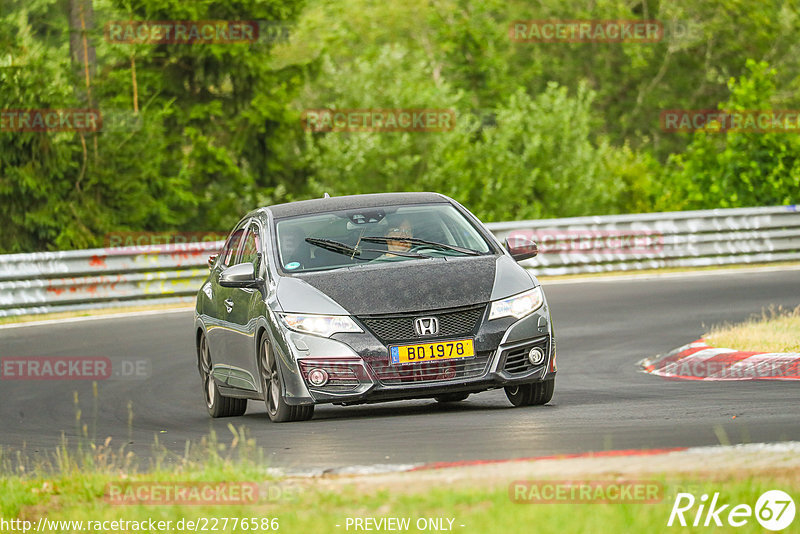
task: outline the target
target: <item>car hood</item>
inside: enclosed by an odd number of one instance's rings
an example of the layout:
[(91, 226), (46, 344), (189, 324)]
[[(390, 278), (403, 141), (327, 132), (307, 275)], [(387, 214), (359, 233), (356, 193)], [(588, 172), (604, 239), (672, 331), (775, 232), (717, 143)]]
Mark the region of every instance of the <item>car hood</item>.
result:
[(508, 256), (489, 256), (406, 261), (389, 264), (299, 274), (281, 280), (278, 287), (278, 299), (284, 311), (299, 313), (342, 313), (337, 308), (351, 315), (366, 315), (410, 312), (464, 306), (486, 302), (529, 289), (533, 284), (526, 272)]

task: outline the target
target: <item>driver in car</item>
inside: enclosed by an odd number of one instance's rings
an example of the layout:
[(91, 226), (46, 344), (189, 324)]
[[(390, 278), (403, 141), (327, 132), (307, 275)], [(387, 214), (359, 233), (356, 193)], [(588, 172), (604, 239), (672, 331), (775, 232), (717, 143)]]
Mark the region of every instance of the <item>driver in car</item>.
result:
[(397, 260), (403, 257), (392, 253), (393, 251), (402, 252), (408, 252), (413, 247), (409, 242), (402, 240), (390, 240), (394, 237), (405, 238), (413, 238), (413, 227), (411, 223), (408, 219), (402, 219), (400, 223), (395, 225), (391, 225), (385, 235), (387, 239), (387, 252), (376, 258), (376, 260), (385, 261)]

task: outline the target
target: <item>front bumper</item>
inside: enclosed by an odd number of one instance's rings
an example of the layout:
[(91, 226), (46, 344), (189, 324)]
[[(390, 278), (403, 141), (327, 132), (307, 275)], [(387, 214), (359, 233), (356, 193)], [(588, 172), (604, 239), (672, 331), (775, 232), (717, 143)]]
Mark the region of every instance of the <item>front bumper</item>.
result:
[[(388, 347), (366, 328), (364, 334), (335, 334), (331, 339), (292, 332), (288, 333), (286, 345), (291, 353), (290, 358), (281, 358), (287, 367), (283, 373), (286, 399), (289, 404), (356, 404), (406, 399), (429, 398), (452, 393), (473, 393), (514, 384), (528, 383), (554, 379), (556, 372), (556, 350), (549, 310), (546, 303), (539, 310), (520, 320), (509, 318), (487, 321), (485, 316), (481, 319), (479, 328), (470, 336), (474, 341), (476, 355), (472, 358), (402, 365), (389, 365)], [(330, 379), (324, 386), (314, 387), (307, 378), (312, 369), (323, 369)], [(537, 365), (531, 364), (526, 357), (532, 347), (539, 347), (545, 354), (544, 361)]]

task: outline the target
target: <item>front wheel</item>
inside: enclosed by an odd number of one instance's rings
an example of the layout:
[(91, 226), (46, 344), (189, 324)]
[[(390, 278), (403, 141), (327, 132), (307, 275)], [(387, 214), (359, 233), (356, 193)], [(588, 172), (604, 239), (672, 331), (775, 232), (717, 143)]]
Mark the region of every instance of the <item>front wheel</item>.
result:
[(206, 404), (209, 415), (214, 418), (237, 416), (245, 415), (247, 407), (247, 399), (243, 399), (227, 397), (221, 395), (213, 377), (212, 370), (213, 368), (209, 346), (205, 334), (201, 334), (199, 347), (200, 355), (200, 370)]
[(309, 420), (313, 417), (314, 405), (293, 406), (286, 403), (282, 392), (280, 371), (273, 351), (265, 334), (260, 344), (259, 357), (264, 395), (268, 415), (271, 421), (276, 423)]
[(527, 384), (523, 384), (505, 387), (505, 393), (512, 405), (516, 407), (531, 405), (543, 405), (549, 402), (553, 397), (555, 386), (555, 379), (551, 379), (545, 381)]
[(533, 384), (533, 392), (530, 404), (533, 405), (543, 405), (548, 403), (552, 399), (555, 388), (555, 378), (548, 380)]
[(532, 384), (519, 384), (512, 386), (506, 386), (504, 389), (508, 399), (514, 407), (519, 407), (529, 405), (533, 394)]

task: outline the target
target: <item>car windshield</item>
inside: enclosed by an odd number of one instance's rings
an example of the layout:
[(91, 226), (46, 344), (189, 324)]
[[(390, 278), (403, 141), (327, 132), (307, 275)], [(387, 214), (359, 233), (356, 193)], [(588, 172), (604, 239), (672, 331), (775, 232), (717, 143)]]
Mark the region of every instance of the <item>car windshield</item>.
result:
[(291, 273), (335, 269), (354, 265), (423, 260), (433, 258), (490, 254), (491, 247), (474, 226), (453, 205), (441, 203), (347, 210), (289, 218), (277, 221), (276, 228), (279, 261), (284, 270)]

